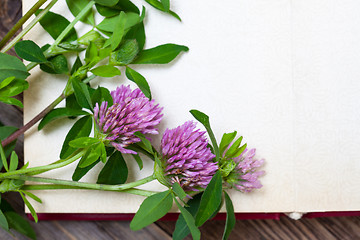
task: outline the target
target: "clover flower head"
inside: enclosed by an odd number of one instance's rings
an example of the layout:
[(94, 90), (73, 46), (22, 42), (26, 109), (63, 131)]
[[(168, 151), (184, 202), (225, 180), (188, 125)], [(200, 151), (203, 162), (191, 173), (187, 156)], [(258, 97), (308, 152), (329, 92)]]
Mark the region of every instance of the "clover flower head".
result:
[(263, 175), (264, 175), (265, 171), (259, 171), (258, 169), (263, 165), (264, 161), (263, 159), (259, 160), (255, 159), (256, 149), (245, 149), (241, 154), (241, 155), (232, 159), (235, 164), (235, 167), (229, 175), (227, 182), (238, 190), (242, 192), (251, 192), (252, 190), (261, 188), (262, 186), (258, 178)]
[(201, 131), (198, 129), (195, 130), (196, 126), (191, 120), (173, 129), (166, 129), (161, 140), (161, 151), (164, 163), (164, 167), (165, 175), (170, 181), (172, 183), (178, 182), (185, 191), (198, 191), (198, 188), (206, 188), (212, 177), (218, 169), (218, 167), (216, 163), (211, 160), (215, 157), (208, 146), (208, 141), (205, 136), (205, 132)]
[(113, 99), (113, 105), (108, 108), (108, 102), (102, 102), (100, 106), (96, 103), (94, 110), (94, 115), (95, 121), (101, 133), (105, 135), (105, 139), (110, 141), (110, 144), (122, 153), (136, 154), (136, 152), (125, 148), (129, 145), (141, 141), (138, 137), (133, 134), (136, 132), (140, 132), (143, 134), (158, 134), (158, 129), (155, 128), (160, 122), (163, 115), (161, 114), (162, 108), (155, 104), (154, 100), (150, 100), (142, 93), (140, 89), (131, 90), (130, 86), (126, 86), (122, 85), (110, 93)]

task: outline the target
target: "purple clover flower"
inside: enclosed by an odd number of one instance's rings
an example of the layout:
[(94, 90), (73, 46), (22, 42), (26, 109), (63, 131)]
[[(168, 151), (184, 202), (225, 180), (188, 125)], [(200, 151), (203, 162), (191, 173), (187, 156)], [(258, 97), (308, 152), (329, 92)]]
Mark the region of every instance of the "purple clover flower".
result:
[(173, 129), (166, 129), (161, 142), (161, 150), (164, 162), (165, 174), (169, 179), (171, 183), (178, 182), (185, 191), (198, 191), (198, 188), (206, 188), (212, 177), (218, 169), (218, 167), (216, 163), (211, 160), (215, 157), (208, 146), (208, 141), (205, 136), (205, 132), (198, 130), (200, 129), (194, 130), (196, 126), (191, 120)]
[(136, 154), (136, 152), (125, 148), (129, 145), (141, 141), (141, 140), (133, 134), (136, 132), (140, 132), (143, 134), (158, 134), (158, 130), (154, 127), (159, 124), (163, 116), (161, 112), (163, 108), (160, 108), (158, 104), (156, 106), (153, 99), (150, 101), (138, 88), (132, 91), (130, 87), (122, 85), (110, 93), (113, 99), (113, 105), (108, 108), (108, 102), (102, 102), (100, 108), (97, 102), (94, 108), (94, 115), (95, 121), (98, 126), (101, 133), (105, 135), (105, 139), (109, 141), (111, 145), (115, 147), (119, 151), (123, 153)]
[(250, 192), (255, 189), (258, 189), (262, 187), (262, 185), (258, 179), (261, 176), (265, 174), (265, 171), (257, 171), (264, 163), (264, 159), (258, 160), (254, 158), (257, 149), (251, 149), (249, 150), (245, 149), (241, 154), (241, 155), (237, 157), (232, 159), (236, 165), (234, 169), (230, 174), (226, 181), (238, 190), (242, 192)]

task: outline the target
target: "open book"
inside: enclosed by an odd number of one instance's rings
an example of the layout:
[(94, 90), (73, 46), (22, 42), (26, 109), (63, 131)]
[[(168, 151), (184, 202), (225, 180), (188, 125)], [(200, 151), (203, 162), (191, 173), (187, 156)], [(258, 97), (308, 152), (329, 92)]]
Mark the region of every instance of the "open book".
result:
[[(294, 0), (290, 1), (238, 0), (221, 1), (209, 0), (182, 0), (172, 2), (172, 9), (182, 17), (182, 23), (170, 16), (147, 7), (146, 31), (147, 36), (146, 49), (168, 42), (186, 45), (191, 50), (180, 56), (174, 64), (162, 66), (139, 66), (133, 67), (148, 79), (153, 98), (164, 107), (165, 116), (160, 126), (160, 135), (167, 128), (173, 128), (193, 118), (188, 111), (197, 108), (209, 115), (212, 127), (219, 141), (224, 132), (238, 131), (251, 148), (257, 148), (257, 157), (267, 159), (263, 168), (267, 174), (260, 178), (264, 187), (249, 194), (231, 191), (235, 212), (298, 212), (353, 211), (360, 210), (360, 102), (358, 98), (360, 93), (360, 1)], [(43, 200), (43, 204), (32, 202), (38, 213), (135, 213), (144, 198), (127, 194), (79, 190), (50, 190), (35, 193)], [(49, 125), (39, 133), (35, 127), (25, 135), (25, 159), (33, 167), (58, 160), (63, 140), (74, 120), (62, 120)], [(29, 79), (30, 87), (25, 93), (24, 123), (28, 121), (57, 97), (65, 86), (66, 78), (62, 76), (39, 74), (40, 70), (34, 69)], [(126, 163), (131, 166), (129, 179), (137, 179), (150, 175), (153, 161), (146, 159), (144, 169), (140, 172), (134, 160), (129, 158)], [(75, 163), (67, 167), (52, 171), (43, 175), (69, 180), (75, 168)], [(121, 84), (132, 85), (122, 76), (117, 78), (95, 80), (92, 85), (100, 84), (112, 89)], [(44, 37), (47, 33), (39, 26), (28, 36), (39, 45), (45, 44)], [(83, 180), (95, 182), (101, 168), (100, 164), (85, 176)], [(69, 20), (73, 19), (65, 6), (65, 1), (60, 1), (52, 11), (66, 13)], [(162, 185), (150, 183), (143, 187), (152, 190), (163, 190)], [(27, 0), (22, 3), (25, 12), (36, 0)], [(86, 32), (80, 23), (77, 27), (80, 34)], [(159, 144), (160, 136), (153, 138)], [(134, 1), (140, 5), (145, 1)]]

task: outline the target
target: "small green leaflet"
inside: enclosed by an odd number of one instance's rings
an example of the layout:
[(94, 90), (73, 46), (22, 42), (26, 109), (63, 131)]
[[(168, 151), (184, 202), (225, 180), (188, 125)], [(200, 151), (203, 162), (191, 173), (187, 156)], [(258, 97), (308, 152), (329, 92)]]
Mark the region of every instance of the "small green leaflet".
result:
[(118, 47), (122, 40), (125, 34), (125, 26), (127, 22), (127, 15), (123, 10), (121, 13), (120, 11), (119, 17), (118, 17), (116, 22), (115, 23), (115, 28), (113, 32), (113, 34), (110, 39), (111, 43), (111, 50), (113, 51)]
[(45, 116), (41, 121), (38, 126), (38, 130), (41, 130), (44, 126), (53, 121), (59, 119), (66, 117), (72, 117), (84, 115), (88, 115), (89, 113), (78, 109), (64, 108), (58, 108), (52, 110), (47, 114)]
[(145, 150), (150, 153), (154, 153), (151, 142), (140, 132), (135, 132), (134, 135), (141, 139), (141, 142), (137, 143), (137, 145), (141, 147)]
[(95, 144), (99, 143), (100, 140), (96, 138), (88, 137), (82, 137), (75, 139), (69, 142), (69, 146), (73, 147), (74, 148), (85, 148)]
[(0, 210), (0, 224), (1, 228), (5, 229), (7, 232), (9, 229), (9, 225), (7, 220), (3, 212)]
[(18, 58), (4, 53), (0, 53), (0, 82), (9, 77), (14, 77), (20, 79), (25, 79), (30, 75), (27, 70), (25, 65)]
[(19, 162), (18, 157), (15, 151), (13, 151), (11, 155), (9, 169), (9, 171), (15, 171), (17, 169), (18, 165)]
[(232, 202), (228, 194), (224, 191), (226, 207), (227, 217), (226, 216), (226, 221), (224, 233), (222, 238), (223, 240), (227, 240), (231, 232), (235, 226), (236, 220), (234, 212), (234, 210)]
[(245, 149), (247, 145), (245, 143), (244, 145), (240, 147), (243, 137), (241, 136), (233, 143), (226, 153), (226, 156), (230, 158), (234, 158), (240, 156), (240, 155)]
[(201, 233), (197, 226), (195, 225), (195, 221), (193, 216), (183, 207), (181, 205), (174, 197), (174, 200), (180, 211), (187, 225), (190, 230), (191, 234), (193, 238), (193, 240), (200, 240)]
[(135, 83), (149, 100), (151, 100), (151, 93), (149, 85), (145, 78), (139, 73), (136, 71), (128, 67), (126, 67), (126, 74), (127, 78)]
[[(66, 0), (67, 5), (69, 9), (75, 18), (85, 7), (86, 7), (89, 2), (88, 0)], [(93, 25), (95, 24), (94, 15), (91, 9), (82, 19), (79, 20), (81, 21), (88, 24)]]
[(7, 172), (8, 170), (9, 172), (9, 169), (7, 161), (4, 150), (1, 143), (0, 144), (0, 155), (2, 163), (2, 164)]
[(90, 165), (86, 167), (82, 168), (79, 167), (79, 163), (77, 166), (72, 176), (72, 180), (74, 181), (78, 181), (96, 165), (101, 161), (99, 159), (97, 160), (93, 163)]
[(113, 100), (109, 90), (107, 88), (101, 87), (99, 86), (94, 92), (91, 96), (91, 100), (93, 104), (98, 103), (99, 105), (100, 106), (102, 102), (106, 101), (108, 103), (108, 107), (112, 106), (113, 104)]
[(36, 213), (35, 210), (31, 204), (26, 198), (22, 192), (19, 192), (25, 204), (29, 209), (33, 218), (35, 219), (33, 220), (37, 223), (38, 222), (38, 218)]
[(139, 47), (137, 41), (138, 40), (133, 39), (131, 40), (125, 40), (121, 45), (119, 49), (111, 53), (109, 60), (109, 64), (115, 65), (122, 66), (130, 64), (135, 58), (137, 55), (139, 51)]
[(161, 45), (154, 48), (144, 50), (139, 53), (137, 57), (132, 63), (135, 64), (166, 64), (170, 62), (176, 58), (181, 52), (186, 52), (190, 49), (189, 48), (185, 46), (173, 44), (163, 44), (165, 45)]
[(231, 133), (224, 133), (219, 146), (220, 155), (223, 156), (223, 154), (226, 149), (236, 136), (237, 134), (237, 132), (235, 131)]
[(214, 212), (218, 210), (219, 205), (221, 204), (222, 198), (222, 179), (220, 171), (216, 171), (218, 172), (215, 174), (210, 182), (206, 188), (202, 196), (198, 212), (197, 212), (195, 220), (196, 226), (200, 226), (204, 224), (214, 213)]
[(168, 0), (161, 0), (161, 2), (163, 6), (165, 12), (169, 12), (170, 10), (170, 1)]
[(119, 2), (119, 0), (95, 0), (95, 2), (101, 5), (105, 6), (109, 6), (109, 7), (113, 6)]
[(188, 195), (185, 192), (181, 187), (179, 183), (175, 182), (172, 186), (172, 188), (174, 192), (176, 195), (176, 196), (180, 197), (178, 198), (182, 200)]
[(30, 40), (26, 40), (16, 43), (16, 45), (14, 47), (16, 53), (19, 57), (24, 59), (28, 61), (34, 62), (41, 63), (47, 62), (47, 60), (43, 53), (43, 52), (39, 46), (34, 42)]
[[(181, 21), (181, 18), (174, 12), (168, 9), (167, 4), (170, 8), (170, 2), (168, 5), (167, 2), (169, 0), (161, 0), (161, 2), (160, 2), (157, 0), (144, 0), (148, 3), (155, 8), (159, 10), (164, 12), (168, 12), (171, 15), (176, 18), (180, 21)], [(165, 1), (165, 6), (164, 7), (164, 3)]]
[[(176, 223), (175, 229), (173, 233), (173, 239), (176, 240), (181, 240), (185, 238), (189, 233), (190, 235), (190, 230), (184, 218), (183, 214), (180, 214)], [(188, 207), (184, 208), (193, 216), (195, 216), (196, 212), (197, 212), (199, 207), (202, 194), (202, 193), (195, 195), (194, 197), (187, 202)]]
[(69, 70), (67, 58), (62, 54), (55, 56), (48, 59), (49, 61), (40, 65), (40, 69), (45, 72), (52, 74), (65, 74), (69, 73)]
[(109, 65), (103, 65), (90, 70), (93, 74), (102, 77), (112, 77), (116, 76), (121, 75), (121, 73), (119, 69), (113, 66)]
[(139, 155), (140, 154), (132, 154), (133, 158), (134, 158), (138, 165), (140, 170), (142, 170), (143, 166), (143, 162)]
[(63, 144), (60, 156), (61, 159), (65, 159), (71, 155), (76, 149), (69, 146), (69, 142), (72, 140), (77, 138), (89, 136), (90, 133), (92, 129), (92, 117), (88, 115), (78, 120), (73, 126), (68, 133)]
[(173, 203), (173, 199), (171, 193), (171, 189), (163, 192), (153, 195), (145, 199), (141, 205), (139, 209), (132, 220), (130, 224), (130, 228), (134, 231), (139, 230), (143, 228), (156, 221), (165, 215), (171, 208)]
[[(100, 23), (96, 26), (96, 28), (102, 31), (110, 32), (114, 32), (117, 21), (118, 23), (120, 15), (109, 18), (106, 18)], [(126, 22), (124, 28), (124, 29), (126, 33), (129, 29), (142, 21), (142, 16), (139, 16), (139, 14), (131, 12), (127, 12), (129, 13), (126, 13)]]
[[(49, 11), (40, 21), (40, 25), (50, 34), (53, 39), (56, 39), (70, 23), (67, 19), (60, 15)], [(74, 28), (72, 28), (72, 29), (67, 35), (62, 42), (73, 41), (77, 40), (77, 36), (76, 32)], [(39, 9), (36, 13), (37, 16), (42, 10)]]
[(4, 79), (0, 84), (0, 96), (4, 97), (5, 96), (10, 97), (15, 96), (21, 93), (29, 87), (29, 83), (26, 81), (21, 79), (17, 79), (13, 77), (11, 77)]
[(109, 184), (111, 185), (122, 184), (126, 182), (128, 175), (128, 169), (125, 161), (122, 155), (119, 151), (115, 151), (110, 157), (103, 168), (99, 174), (97, 182), (99, 184)]
[(4, 214), (8, 222), (10, 230), (11, 229), (13, 229), (26, 236), (34, 240), (36, 239), (36, 234), (32, 228), (28, 220), (26, 220), (14, 211), (4, 211)]
[(18, 106), (18, 107), (23, 108), (23, 106), (22, 102), (14, 98), (6, 97), (0, 97), (0, 102), (2, 102), (6, 104)]
[(72, 88), (73, 86), (75, 96), (77, 101), (81, 107), (86, 108), (91, 110), (93, 109), (89, 91), (87, 86), (83, 82), (77, 81), (78, 80), (74, 78), (71, 80)]
[(213, 145), (213, 149), (214, 149), (217, 161), (219, 161), (220, 157), (220, 154), (219, 147), (218, 147), (216, 139), (210, 125), (209, 117), (204, 113), (200, 111), (196, 110), (190, 110), (190, 112), (194, 117), (197, 120), (201, 123), (203, 124), (207, 131)]
[(80, 159), (79, 163), (79, 167), (82, 168), (88, 167), (88, 166), (92, 164), (96, 161), (98, 160), (102, 153), (103, 142), (100, 143), (95, 145), (90, 146), (83, 157)]
[(42, 203), (41, 199), (35, 195), (33, 193), (22, 190), (19, 191), (28, 196), (39, 203)]

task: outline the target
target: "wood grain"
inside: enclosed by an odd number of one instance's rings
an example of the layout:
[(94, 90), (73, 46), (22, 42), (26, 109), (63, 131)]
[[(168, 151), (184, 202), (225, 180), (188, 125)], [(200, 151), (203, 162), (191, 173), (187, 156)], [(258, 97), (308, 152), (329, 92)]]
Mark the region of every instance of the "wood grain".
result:
[[(349, 217), (306, 219), (295, 221), (283, 216), (279, 221), (275, 220), (238, 220), (230, 239), (328, 239), (360, 239), (360, 217)], [(129, 227), (129, 222), (101, 221), (44, 221), (37, 224), (31, 223), (35, 230), (39, 239), (69, 240), (80, 239), (85, 239), (87, 240), (96, 239), (170, 239), (175, 226), (175, 222), (159, 222), (137, 232), (132, 232)], [(4, 36), (6, 32), (21, 16), (21, 0), (0, 0), (0, 37)], [(0, 104), (0, 121), (5, 124), (20, 127), (22, 124), (22, 111), (16, 108), (2, 104)], [(225, 221), (212, 221), (205, 224), (201, 229), (202, 235), (202, 239), (212, 240), (213, 239), (221, 239)], [(6, 194), (5, 198), (10, 201), (15, 209), (19, 212), (23, 212), (23, 205), (16, 193)], [(0, 228), (0, 239), (27, 239), (16, 233), (13, 236)], [(23, 141), (20, 140), (17, 146), (17, 151), (22, 153)], [(191, 239), (190, 236), (185, 239)]]

